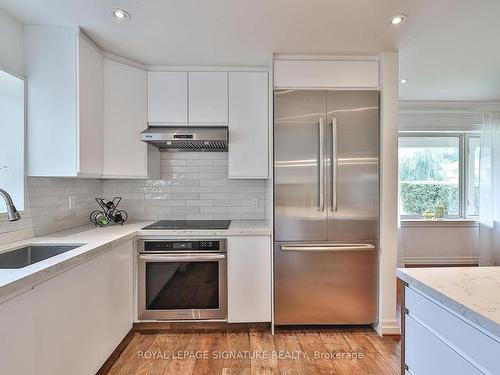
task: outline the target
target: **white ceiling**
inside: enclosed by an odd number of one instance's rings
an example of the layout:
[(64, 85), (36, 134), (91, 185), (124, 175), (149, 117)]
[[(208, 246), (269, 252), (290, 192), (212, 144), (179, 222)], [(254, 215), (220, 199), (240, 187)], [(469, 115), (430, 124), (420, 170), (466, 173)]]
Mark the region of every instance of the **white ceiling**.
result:
[[(149, 65), (268, 65), (273, 52), (283, 53), (346, 54), (368, 54), (397, 50), (417, 32), (422, 20), (433, 16), (436, 11), (435, 0), (173, 0), (0, 0), (0, 6), (24, 24), (80, 25), (96, 43), (109, 52), (121, 55)], [(391, 27), (388, 22), (390, 16), (403, 12), (411, 15), (407, 24), (400, 28)], [(111, 15), (113, 7), (122, 7), (132, 14), (131, 22), (116, 22)], [(456, 0), (438, 0), (441, 8)]]
[(500, 100), (500, 0), (459, 0), (444, 13), (440, 19), (434, 19), (400, 50), (400, 76), (408, 79), (408, 83), (400, 86), (400, 98), (404, 100)]
[[(500, 13), (500, 0), (233, 0), (0, 0), (0, 6), (24, 24), (79, 25), (103, 50), (149, 65), (207, 65), (258, 66), (269, 65), (273, 53), (316, 54), (377, 54), (384, 51), (401, 51), (401, 75), (410, 79), (401, 89), (401, 98), (405, 100), (485, 100), (500, 99), (500, 42), (494, 39), (500, 35), (500, 23), (496, 19)], [(114, 7), (124, 8), (132, 14), (131, 22), (116, 22), (110, 14)], [(397, 13), (409, 14), (408, 21), (397, 27), (389, 25), (388, 18)]]

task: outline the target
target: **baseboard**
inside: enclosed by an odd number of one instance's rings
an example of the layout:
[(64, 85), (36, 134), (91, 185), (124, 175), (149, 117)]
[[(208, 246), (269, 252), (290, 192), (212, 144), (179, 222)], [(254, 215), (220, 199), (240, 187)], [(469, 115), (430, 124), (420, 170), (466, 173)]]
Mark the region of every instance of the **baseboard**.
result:
[(106, 375), (129, 343), (132, 339), (135, 331), (131, 329), (111, 354), (109, 358), (108, 358), (97, 372), (96, 375)]
[(380, 336), (391, 335), (400, 335), (401, 333), (400, 324), (398, 319), (385, 319), (373, 325), (373, 327), (377, 332)]
[(500, 258), (488, 258), (490, 259), (481, 260), (479, 261), (479, 265), (482, 266), (499, 266), (500, 264)]
[(475, 265), (479, 264), (479, 257), (475, 256), (459, 256), (457, 257), (405, 257), (404, 262), (405, 265), (451, 265), (449, 264), (458, 265)]
[(152, 333), (172, 330), (183, 331), (183, 330), (190, 331), (208, 331), (213, 330), (232, 331), (232, 330), (236, 331), (244, 329), (254, 329), (266, 331), (270, 329), (270, 323), (262, 322), (264, 323), (238, 323), (216, 322), (142, 322), (133, 324), (133, 330), (137, 332)]

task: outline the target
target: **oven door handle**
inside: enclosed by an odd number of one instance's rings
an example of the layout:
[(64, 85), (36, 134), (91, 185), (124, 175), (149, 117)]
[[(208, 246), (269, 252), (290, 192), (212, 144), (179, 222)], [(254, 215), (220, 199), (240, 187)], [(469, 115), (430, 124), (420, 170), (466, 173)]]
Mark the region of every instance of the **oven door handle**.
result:
[(163, 262), (175, 262), (198, 261), (205, 261), (220, 260), (226, 258), (226, 255), (159, 255), (155, 256), (147, 255), (140, 255), (138, 259), (146, 261)]

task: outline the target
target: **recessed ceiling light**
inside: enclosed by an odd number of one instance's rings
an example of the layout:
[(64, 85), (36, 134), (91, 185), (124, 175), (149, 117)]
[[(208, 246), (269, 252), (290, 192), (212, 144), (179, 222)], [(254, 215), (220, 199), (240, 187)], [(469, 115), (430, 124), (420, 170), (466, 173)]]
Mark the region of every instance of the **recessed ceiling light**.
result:
[(119, 20), (130, 20), (131, 18), (131, 17), (130, 13), (125, 10), (119, 8), (115, 8), (112, 13), (115, 18)]
[(404, 22), (407, 18), (408, 17), (404, 14), (397, 14), (399, 15), (394, 15), (390, 20), (390, 24), (394, 25), (398, 25)]
[(400, 83), (403, 84), (405, 84), (409, 81), (406, 79), (400, 79)]

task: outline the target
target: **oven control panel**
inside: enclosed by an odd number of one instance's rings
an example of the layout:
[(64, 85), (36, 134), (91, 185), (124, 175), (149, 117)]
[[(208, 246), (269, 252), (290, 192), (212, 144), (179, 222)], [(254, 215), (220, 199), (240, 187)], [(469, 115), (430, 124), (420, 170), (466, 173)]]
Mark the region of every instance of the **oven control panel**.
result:
[(226, 240), (224, 239), (189, 240), (180, 239), (170, 240), (158, 240), (139, 240), (138, 247), (139, 252), (149, 253), (154, 252), (154, 253), (173, 252), (221, 252), (226, 250)]

